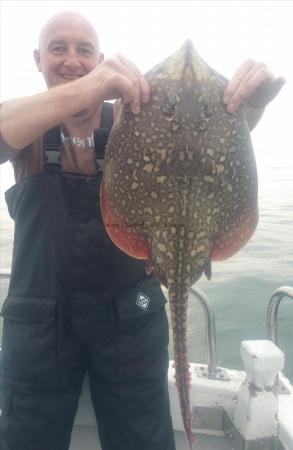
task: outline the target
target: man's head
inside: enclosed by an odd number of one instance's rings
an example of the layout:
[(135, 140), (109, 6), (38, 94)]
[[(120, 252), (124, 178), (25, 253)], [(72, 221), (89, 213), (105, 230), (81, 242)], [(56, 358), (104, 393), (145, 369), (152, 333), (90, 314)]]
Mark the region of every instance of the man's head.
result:
[(78, 13), (68, 11), (56, 15), (49, 19), (41, 31), (39, 39), (39, 48), (34, 51), (34, 57), (39, 71), (43, 73), (44, 78), (48, 87), (59, 85), (85, 75), (94, 69), (103, 59), (103, 55), (100, 51), (98, 37), (93, 25), (84, 17)]

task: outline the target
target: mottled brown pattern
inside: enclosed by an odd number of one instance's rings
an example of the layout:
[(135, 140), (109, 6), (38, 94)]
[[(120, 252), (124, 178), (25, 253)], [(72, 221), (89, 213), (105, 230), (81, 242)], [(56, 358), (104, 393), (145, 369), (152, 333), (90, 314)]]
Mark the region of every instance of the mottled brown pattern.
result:
[(124, 108), (121, 118), (115, 125), (109, 139), (106, 155), (104, 176), (101, 191), (102, 210), (107, 231), (114, 242), (127, 253), (138, 258), (146, 258), (160, 280), (168, 288), (174, 344), (175, 372), (183, 420), (190, 448), (193, 442), (189, 397), (190, 377), (186, 344), (186, 325), (188, 294), (189, 288), (205, 272), (209, 279), (211, 272), (210, 261), (224, 259), (232, 255), (244, 245), (255, 230), (258, 216), (257, 199), (257, 179), (255, 163), (247, 122), (244, 113), (241, 109), (233, 115), (228, 114), (222, 100), (227, 81), (205, 63), (195, 51), (191, 42), (187, 41), (176, 53), (154, 68), (146, 76), (151, 86), (151, 98), (149, 103), (143, 107), (140, 115), (134, 116), (128, 108)]

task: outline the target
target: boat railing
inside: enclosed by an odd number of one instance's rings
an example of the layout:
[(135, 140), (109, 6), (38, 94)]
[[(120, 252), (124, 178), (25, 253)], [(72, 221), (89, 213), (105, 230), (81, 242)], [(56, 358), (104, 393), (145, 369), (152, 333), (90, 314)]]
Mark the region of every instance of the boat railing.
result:
[(196, 370), (198, 376), (200, 376), (217, 379), (225, 381), (230, 380), (227, 371), (223, 368), (218, 367), (217, 359), (216, 338), (216, 334), (215, 315), (207, 296), (206, 296), (202, 290), (197, 287), (192, 287), (190, 290), (191, 294), (195, 296), (200, 303), (203, 309), (205, 315), (206, 321), (207, 354), (208, 361), (207, 368), (205, 366), (201, 366)]
[[(282, 286), (273, 292), (272, 296), (271, 296), (267, 310), (267, 335), (268, 339), (272, 341), (276, 345), (278, 346), (278, 311), (281, 300), (286, 297), (292, 299), (293, 299), (293, 288), (288, 286)], [(290, 389), (289, 391), (287, 387), (282, 381), (278, 375), (276, 386), (276, 394), (290, 394)]]
[(293, 299), (293, 288), (288, 286), (283, 286), (275, 290), (270, 299), (267, 311), (267, 333), (268, 339), (278, 345), (278, 330), (277, 326), (278, 310), (281, 300), (285, 297)]
[(8, 269), (0, 269), (0, 279), (9, 279), (11, 274), (11, 271)]
[(192, 293), (199, 301), (203, 309), (205, 315), (206, 321), (207, 344), (208, 364), (208, 372), (211, 374), (215, 374), (217, 371), (217, 362), (216, 339), (216, 335), (215, 316), (207, 296), (198, 288), (192, 288), (190, 289)]

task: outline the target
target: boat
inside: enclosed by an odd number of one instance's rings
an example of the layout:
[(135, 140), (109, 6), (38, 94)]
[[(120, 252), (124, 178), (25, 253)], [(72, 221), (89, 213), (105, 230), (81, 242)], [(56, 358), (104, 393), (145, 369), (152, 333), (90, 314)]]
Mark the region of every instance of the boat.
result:
[[(196, 438), (195, 450), (293, 450), (293, 386), (283, 373), (285, 355), (277, 345), (277, 316), (279, 304), (284, 296), (293, 299), (293, 287), (282, 286), (273, 293), (269, 302), (267, 312), (267, 320), (268, 340), (241, 341), (240, 351), (245, 371), (233, 370), (217, 366), (216, 347), (215, 317), (207, 297), (199, 288), (192, 288), (192, 293), (200, 302), (204, 310), (207, 323), (207, 339), (208, 359), (207, 364), (190, 363), (192, 376), (190, 393), (193, 422), (193, 428)], [(91, 404), (88, 379), (85, 379), (73, 430), (70, 450), (100, 450), (96, 421)], [(171, 410), (176, 446), (176, 450), (189, 450), (183, 427), (174, 375), (173, 361), (170, 361), (168, 375)]]
[[(196, 437), (196, 444), (193, 450), (293, 450), (293, 386), (283, 372), (285, 361), (285, 355), (278, 346), (277, 325), (278, 307), (284, 296), (293, 300), (293, 287), (283, 286), (274, 291), (268, 303), (267, 314), (267, 340), (241, 341), (240, 352), (245, 370), (241, 371), (218, 367), (216, 351), (216, 334), (215, 317), (208, 298), (201, 289), (192, 287), (191, 294), (197, 298), (204, 310), (207, 324), (207, 364), (191, 363), (191, 390), (190, 394), (193, 430)], [(91, 402), (88, 378), (85, 378), (72, 433), (70, 450), (101, 450), (96, 421)], [(176, 450), (189, 450), (184, 431), (174, 377), (173, 361), (170, 360), (168, 378), (171, 410), (176, 446)], [(0, 278), (9, 278), (9, 271), (0, 271)]]

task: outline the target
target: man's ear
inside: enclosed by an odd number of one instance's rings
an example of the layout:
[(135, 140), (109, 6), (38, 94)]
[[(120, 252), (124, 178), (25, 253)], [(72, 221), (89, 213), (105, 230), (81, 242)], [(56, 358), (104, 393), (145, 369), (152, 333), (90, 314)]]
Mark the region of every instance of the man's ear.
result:
[(33, 53), (35, 62), (37, 66), (39, 72), (42, 72), (41, 65), (41, 58), (39, 49), (35, 49)]

